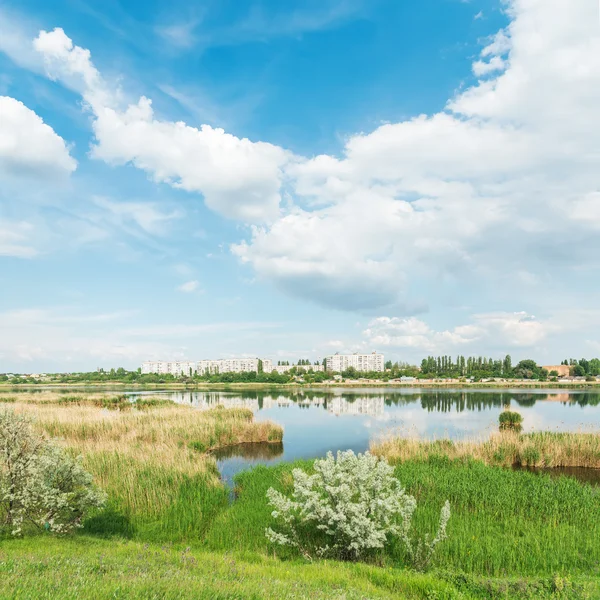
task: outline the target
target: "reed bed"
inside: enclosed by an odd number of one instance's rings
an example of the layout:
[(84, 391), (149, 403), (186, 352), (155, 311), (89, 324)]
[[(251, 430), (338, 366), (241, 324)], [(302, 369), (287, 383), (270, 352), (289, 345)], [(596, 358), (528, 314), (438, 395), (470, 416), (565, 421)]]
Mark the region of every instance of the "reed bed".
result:
[(105, 535), (115, 534), (162, 541), (200, 538), (216, 514), (228, 505), (228, 492), (221, 482), (211, 450), (245, 443), (270, 442), (280, 445), (283, 434), (282, 427), (269, 422), (254, 422), (252, 412), (246, 409), (226, 409), (219, 407), (206, 411), (173, 404), (146, 402), (143, 408), (132, 406), (122, 409), (111, 402), (106, 403), (106, 396), (96, 394), (66, 400), (64, 395), (42, 393), (23, 399), (21, 394), (9, 405), (11, 410), (30, 416), (38, 429), (82, 457), (83, 464), (94, 476), (97, 483), (109, 494), (109, 504), (106, 510), (86, 522), (86, 530)]
[(522, 434), (512, 431), (503, 431), (495, 434), (484, 440), (453, 441), (448, 439), (425, 441), (410, 437), (391, 437), (372, 443), (371, 452), (396, 463), (414, 459), (421, 460), (442, 456), (452, 459), (472, 458), (493, 466), (523, 466), (548, 468), (559, 467), (573, 467), (600, 468), (600, 434), (590, 433), (567, 433), (543, 432)]

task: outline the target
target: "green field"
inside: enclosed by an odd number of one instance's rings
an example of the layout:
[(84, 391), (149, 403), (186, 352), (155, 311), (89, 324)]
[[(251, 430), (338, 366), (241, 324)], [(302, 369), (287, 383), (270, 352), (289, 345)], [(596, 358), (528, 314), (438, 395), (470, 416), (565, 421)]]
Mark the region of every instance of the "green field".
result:
[[(556, 478), (486, 466), (478, 462), (435, 459), (424, 462), (410, 461), (396, 467), (396, 474), (420, 503), (416, 522), (419, 533), (435, 530), (442, 500), (449, 497), (453, 510), (448, 539), (441, 546), (432, 572), (420, 575), (405, 568), (402, 550), (393, 546), (369, 559), (369, 564), (306, 562), (288, 550), (275, 556), (263, 533), (271, 519), (264, 495), (270, 485), (289, 490), (291, 465), (286, 464), (271, 468), (259, 467), (236, 478), (237, 499), (231, 505), (217, 488), (200, 479), (181, 482), (177, 489), (167, 482), (173, 495), (172, 502), (149, 515), (126, 510), (127, 502), (115, 492), (109, 508), (87, 522), (83, 532), (66, 538), (40, 535), (20, 540), (3, 538), (0, 556), (0, 597), (5, 598), (130, 598), (404, 598), (600, 598), (599, 572), (600, 556), (600, 503), (596, 489), (568, 478)], [(158, 474), (147, 473), (148, 484), (158, 487), (166, 485)], [(308, 469), (311, 463), (297, 463)]]
[(107, 410), (104, 401), (93, 399), (71, 403), (11, 402), (11, 406), (25, 413), (36, 412), (39, 428), (61, 438), (68, 447), (83, 454), (84, 463), (110, 496), (106, 508), (88, 517), (82, 530), (63, 538), (48, 534), (33, 534), (22, 539), (0, 536), (0, 598), (422, 598), (426, 599), (507, 598), (600, 598), (600, 496), (598, 488), (564, 477), (557, 478), (490, 465), (464, 456), (452, 459), (439, 453), (395, 461), (395, 475), (418, 502), (414, 528), (419, 535), (436, 531), (441, 506), (447, 498), (453, 508), (446, 541), (440, 545), (431, 571), (422, 575), (411, 570), (402, 547), (393, 543), (358, 564), (324, 561), (308, 562), (292, 551), (270, 548), (263, 531), (273, 523), (265, 495), (270, 486), (290, 492), (293, 466), (311, 470), (312, 461), (256, 468), (235, 477), (235, 501), (219, 482), (213, 459), (203, 449), (240, 441), (279, 439), (282, 431), (268, 424), (254, 424), (250, 415), (241, 410), (194, 411), (188, 408), (151, 404), (142, 410)]

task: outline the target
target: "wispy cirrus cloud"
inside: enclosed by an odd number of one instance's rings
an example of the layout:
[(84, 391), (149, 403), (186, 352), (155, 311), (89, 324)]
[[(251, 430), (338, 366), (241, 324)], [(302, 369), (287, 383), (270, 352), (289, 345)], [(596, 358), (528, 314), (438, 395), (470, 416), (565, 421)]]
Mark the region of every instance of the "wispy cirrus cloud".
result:
[(184, 283), (177, 287), (177, 290), (184, 293), (192, 293), (197, 292), (201, 290), (200, 286), (200, 282), (196, 280), (191, 280)]

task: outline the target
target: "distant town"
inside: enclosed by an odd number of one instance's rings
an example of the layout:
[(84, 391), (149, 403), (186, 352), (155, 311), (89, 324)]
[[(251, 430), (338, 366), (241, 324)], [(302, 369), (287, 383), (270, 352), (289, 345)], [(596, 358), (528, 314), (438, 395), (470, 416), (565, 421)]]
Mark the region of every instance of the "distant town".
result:
[(169, 374), (175, 376), (200, 374), (201, 375), (211, 375), (227, 373), (241, 373), (258, 372), (269, 373), (276, 372), (280, 374), (287, 373), (293, 369), (302, 369), (303, 371), (322, 372), (328, 371), (341, 373), (351, 368), (359, 372), (385, 372), (385, 366), (384, 355), (374, 352), (370, 354), (357, 354), (343, 355), (338, 353), (327, 357), (321, 362), (317, 361), (313, 363), (307, 360), (301, 360), (296, 364), (291, 364), (286, 360), (284, 365), (279, 362), (276, 366), (271, 359), (249, 358), (239, 358), (212, 360), (190, 361), (146, 361), (141, 365), (141, 374)]
[(61, 383), (100, 383), (117, 382), (137, 384), (181, 383), (208, 383), (320, 384), (337, 383), (356, 384), (372, 382), (410, 384), (428, 384), (513, 383), (519, 381), (561, 383), (594, 383), (600, 379), (600, 359), (565, 359), (558, 364), (539, 365), (532, 359), (521, 360), (514, 366), (509, 355), (499, 359), (476, 356), (467, 357), (429, 356), (416, 365), (388, 360), (379, 352), (345, 354), (337, 353), (318, 360), (301, 359), (296, 362), (266, 358), (235, 358), (192, 360), (146, 360), (137, 370), (99, 368), (91, 372), (49, 373), (0, 373), (0, 383), (20, 384)]

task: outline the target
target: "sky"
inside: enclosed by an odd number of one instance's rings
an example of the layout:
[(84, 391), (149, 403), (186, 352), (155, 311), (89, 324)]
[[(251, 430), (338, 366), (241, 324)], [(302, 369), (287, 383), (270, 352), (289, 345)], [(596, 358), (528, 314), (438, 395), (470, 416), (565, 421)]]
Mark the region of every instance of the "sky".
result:
[(530, 357), (543, 364), (600, 355), (600, 25), (598, 0), (287, 0), (106, 0), (102, 3), (79, 0), (0, 0), (0, 372), (76, 371), (112, 367), (138, 368), (142, 361), (258, 356), (277, 360), (318, 359), (335, 352), (381, 352), (391, 360), (415, 362), (430, 354)]

